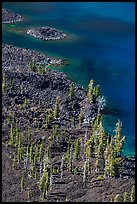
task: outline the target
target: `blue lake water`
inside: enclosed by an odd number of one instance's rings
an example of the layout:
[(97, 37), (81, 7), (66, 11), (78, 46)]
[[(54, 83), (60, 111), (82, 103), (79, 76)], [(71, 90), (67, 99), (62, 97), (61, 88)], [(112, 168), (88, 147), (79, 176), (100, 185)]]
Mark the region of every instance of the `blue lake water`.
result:
[[(29, 3), (21, 2), (6, 2), (2, 4), (3, 8), (10, 9), (25, 16), (26, 21), (15, 24), (15, 28), (8, 25), (3, 25), (2, 42), (21, 47), (33, 49), (50, 55), (51, 56), (66, 58), (70, 61), (69, 65), (58, 70), (65, 72), (71, 80), (87, 88), (90, 79), (94, 78), (94, 84), (100, 84), (102, 93), (106, 98), (109, 111), (105, 117), (105, 130), (114, 134), (113, 131), (118, 118), (122, 121), (123, 127), (122, 132), (126, 137), (125, 145), (123, 154), (131, 156), (135, 155), (135, 72), (135, 3), (131, 2), (62, 2), (64, 3), (58, 2), (27, 2)], [(47, 42), (32, 38), (32, 37), (25, 34), (25, 31), (32, 26), (44, 26), (46, 25), (60, 29), (67, 33), (71, 37), (68, 40), (52, 42)]]

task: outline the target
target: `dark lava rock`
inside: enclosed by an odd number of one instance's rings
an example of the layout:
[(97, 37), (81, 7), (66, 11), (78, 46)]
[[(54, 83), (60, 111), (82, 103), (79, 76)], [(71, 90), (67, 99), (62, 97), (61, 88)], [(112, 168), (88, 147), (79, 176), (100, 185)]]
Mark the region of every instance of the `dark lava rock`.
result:
[(14, 13), (14, 12), (3, 8), (2, 11), (2, 23), (13, 23), (18, 22), (23, 20), (23, 17), (21, 15), (17, 14)]
[(31, 35), (32, 37), (37, 38), (44, 40), (57, 40), (65, 38), (66, 36), (62, 31), (58, 30), (55, 28), (53, 28), (45, 26), (45, 27), (32, 28), (32, 29), (27, 30), (27, 34)]

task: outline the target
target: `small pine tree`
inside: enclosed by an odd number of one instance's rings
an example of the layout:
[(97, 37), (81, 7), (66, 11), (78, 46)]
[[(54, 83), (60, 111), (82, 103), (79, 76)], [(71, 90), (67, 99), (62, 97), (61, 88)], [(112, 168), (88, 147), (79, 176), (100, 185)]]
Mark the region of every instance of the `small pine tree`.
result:
[(59, 125), (57, 124), (56, 123), (53, 127), (53, 132), (52, 130), (53, 134), (53, 140), (56, 135), (57, 137)]
[(96, 85), (93, 90), (93, 94), (96, 98), (97, 97), (100, 95), (100, 85)]
[(23, 190), (24, 186), (24, 172), (22, 173), (21, 182), (21, 192)]
[(6, 87), (6, 76), (4, 72), (3, 76), (2, 85), (2, 91), (4, 91)]
[(119, 176), (120, 175), (122, 174), (122, 168), (123, 158), (121, 157), (116, 157), (114, 160), (114, 167), (115, 175)]
[(26, 97), (24, 100), (24, 105), (27, 106), (28, 104), (28, 99)]
[(55, 106), (54, 105), (54, 110), (53, 114), (55, 119), (57, 119), (59, 116), (59, 102), (60, 98), (59, 95), (56, 99)]
[(21, 147), (19, 143), (18, 145), (18, 163), (20, 163), (21, 159)]
[(84, 117), (83, 111), (81, 110), (79, 115), (78, 117), (79, 125), (79, 129), (83, 121)]
[(31, 128), (29, 126), (28, 131), (28, 143), (31, 144)]
[(13, 88), (13, 86), (15, 83), (14, 79), (12, 79), (11, 82), (11, 88)]
[(123, 195), (123, 202), (127, 202), (127, 192), (124, 192)]
[(30, 188), (28, 187), (26, 189), (27, 195), (27, 199), (30, 203)]
[(11, 124), (10, 130), (10, 134), (9, 145), (13, 145), (13, 144), (14, 140), (13, 142), (14, 136), (13, 129), (13, 125)]
[(131, 200), (131, 202), (135, 202), (135, 186), (132, 186), (130, 198)]
[(74, 159), (78, 159), (78, 158), (80, 151), (80, 143), (78, 137), (75, 141), (74, 148)]
[(94, 83), (93, 79), (91, 80), (90, 81), (88, 87), (88, 91), (87, 96), (90, 103), (92, 102), (92, 97), (93, 87), (93, 83)]
[(29, 159), (31, 163), (33, 160), (33, 146), (32, 143), (29, 149)]
[(114, 150), (115, 156), (121, 156), (122, 149), (123, 143), (125, 139), (125, 135), (124, 137), (121, 136), (121, 132), (122, 124), (120, 120), (118, 120), (118, 123), (117, 121), (115, 132), (116, 132), (115, 141), (115, 145)]
[(119, 202), (119, 194), (117, 194), (114, 198), (114, 202)]
[(39, 63), (38, 68), (38, 72), (39, 74), (43, 74), (43, 69), (41, 65)]
[(105, 167), (104, 172), (105, 176), (109, 176), (110, 177), (115, 176), (115, 162), (114, 153), (113, 144), (113, 140), (112, 137), (110, 142), (106, 147), (106, 149), (104, 153), (105, 163)]
[(42, 196), (44, 200), (46, 196), (49, 188), (49, 175), (47, 171), (45, 174), (45, 180), (44, 184), (43, 195)]
[[(85, 154), (89, 155), (90, 157), (94, 152), (94, 143), (95, 145), (94, 140), (94, 135), (93, 135), (87, 140), (86, 145)], [(89, 154), (90, 152), (90, 156)]]
[(68, 96), (71, 97), (74, 95), (74, 85), (75, 84), (71, 83), (69, 91)]
[(34, 68), (36, 64), (35, 60), (34, 59), (29, 63), (28, 67), (30, 71), (34, 71)]

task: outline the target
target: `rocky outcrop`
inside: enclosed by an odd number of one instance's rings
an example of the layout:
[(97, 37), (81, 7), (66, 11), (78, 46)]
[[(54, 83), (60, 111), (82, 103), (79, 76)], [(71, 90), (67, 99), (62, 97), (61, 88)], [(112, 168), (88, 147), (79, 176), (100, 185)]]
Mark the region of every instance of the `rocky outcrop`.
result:
[(3, 8), (2, 11), (2, 23), (12, 23), (19, 22), (23, 20), (23, 17), (19, 14), (14, 13), (14, 12)]
[(66, 36), (62, 31), (58, 30), (55, 28), (53, 28), (45, 26), (46, 27), (41, 27), (29, 29), (27, 32), (27, 34), (31, 35), (32, 37), (37, 38), (44, 40), (57, 40), (65, 38)]
[(68, 63), (65, 59), (56, 59), (50, 58), (46, 55), (40, 53), (32, 50), (15, 47), (11, 45), (3, 44), (2, 45), (2, 63), (3, 69), (5, 69), (9, 67), (12, 69), (14, 69), (16, 67), (25, 69), (25, 67), (28, 67), (29, 63), (33, 61), (33, 60), (39, 64), (45, 65), (44, 66), (48, 64), (53, 65), (60, 65)]

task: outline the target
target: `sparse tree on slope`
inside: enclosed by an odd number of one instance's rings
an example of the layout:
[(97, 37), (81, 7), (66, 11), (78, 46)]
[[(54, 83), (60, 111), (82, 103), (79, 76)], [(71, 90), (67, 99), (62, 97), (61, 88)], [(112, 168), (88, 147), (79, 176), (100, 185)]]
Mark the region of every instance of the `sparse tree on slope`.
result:
[(93, 79), (91, 80), (90, 81), (88, 87), (88, 91), (87, 96), (90, 103), (92, 102), (93, 98), (92, 94), (93, 92), (93, 83), (94, 83)]
[(53, 114), (55, 119), (57, 119), (59, 116), (59, 102), (60, 98), (59, 95), (56, 99), (55, 106), (54, 105), (54, 110)]

